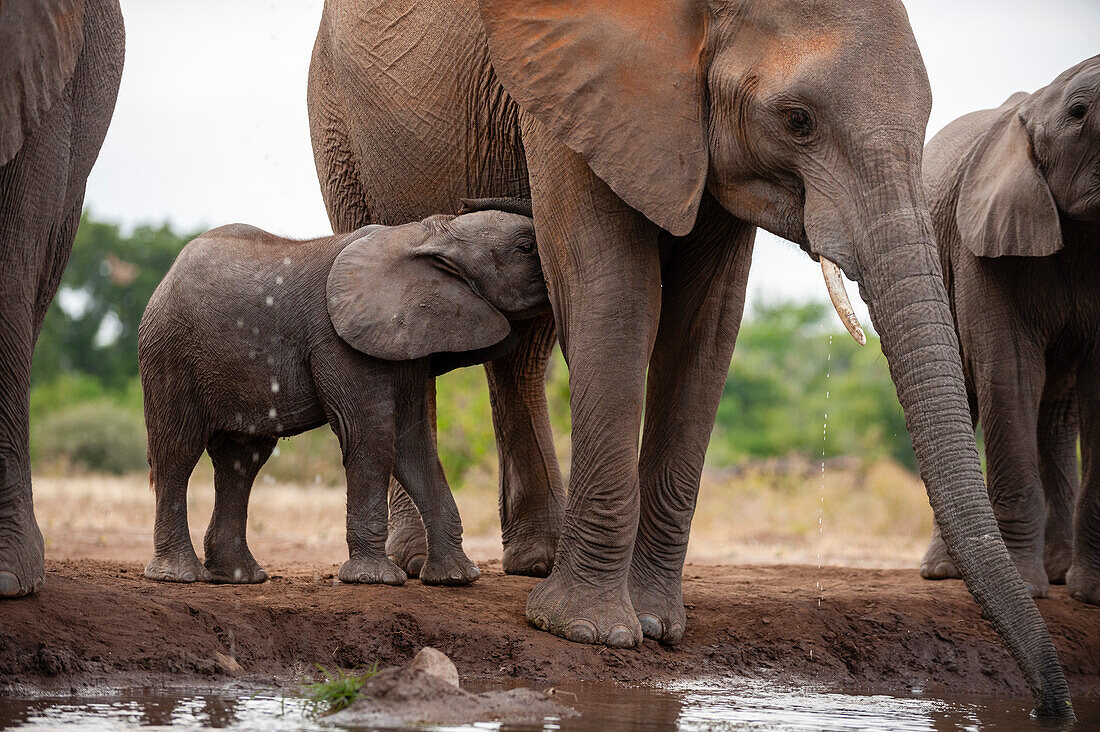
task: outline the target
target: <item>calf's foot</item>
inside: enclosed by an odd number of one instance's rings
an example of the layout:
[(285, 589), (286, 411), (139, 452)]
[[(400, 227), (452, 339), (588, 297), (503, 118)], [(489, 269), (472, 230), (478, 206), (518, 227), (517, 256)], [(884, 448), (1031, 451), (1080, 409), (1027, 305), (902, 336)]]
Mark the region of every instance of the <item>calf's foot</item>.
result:
[(954, 579), (961, 579), (961, 575), (949, 554), (940, 534), (938, 528), (933, 534), (920, 566), (920, 576), (929, 580)]
[(240, 552), (207, 551), (205, 566), (208, 573), (207, 581), (220, 584), (251, 584), (262, 583), (268, 579), (268, 573), (258, 564), (246, 546)]
[(1087, 604), (1100, 605), (1100, 571), (1091, 570), (1081, 563), (1075, 563), (1069, 569), (1066, 576), (1067, 590), (1074, 599)]
[(526, 608), (526, 618), (536, 627), (575, 642), (604, 645), (621, 648), (635, 647), (642, 641), (642, 628), (630, 600), (626, 584), (602, 587), (580, 582), (570, 576), (569, 572), (559, 567), (531, 591)]
[(353, 556), (339, 568), (338, 577), (341, 582), (352, 584), (383, 584), (395, 586), (403, 585), (407, 578), (406, 573), (387, 557)]
[(558, 538), (556, 534), (550, 535), (521, 532), (520, 537), (506, 542), (503, 551), (503, 569), (506, 574), (539, 577), (547, 577), (552, 569)]
[(459, 586), (471, 584), (480, 577), (480, 569), (460, 550), (453, 552), (440, 558), (429, 555), (426, 561), (420, 569), (419, 577), (422, 583), (427, 585), (446, 586)]
[(1044, 552), (1044, 566), (1047, 577), (1051, 584), (1066, 584), (1066, 576), (1072, 562), (1072, 542), (1066, 537), (1053, 538), (1048, 536)]
[(199, 581), (209, 581), (209, 574), (205, 567), (198, 559), (193, 549), (167, 553), (158, 553), (147, 563), (144, 573), (146, 577), (158, 581), (168, 582), (191, 583)]
[(45, 579), (44, 556), (44, 542), (33, 513), (29, 496), (24, 501), (16, 501), (13, 515), (0, 518), (0, 598), (13, 598), (35, 593), (41, 589)]

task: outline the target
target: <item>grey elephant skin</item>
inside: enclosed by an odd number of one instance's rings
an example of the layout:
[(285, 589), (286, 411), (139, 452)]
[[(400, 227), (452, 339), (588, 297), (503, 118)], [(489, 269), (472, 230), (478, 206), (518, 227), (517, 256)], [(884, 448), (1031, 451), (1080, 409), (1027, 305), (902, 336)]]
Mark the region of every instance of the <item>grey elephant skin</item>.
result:
[[(974, 112), (951, 123), (930, 141), (925, 151), (924, 175), (946, 283), (959, 336), (966, 381), (975, 421), (981, 424), (985, 441), (990, 499), (1008, 550), (1033, 597), (1046, 596), (1050, 582), (1066, 582), (1073, 598), (1100, 604), (1100, 55), (1064, 71), (1051, 84), (1031, 94), (1016, 93), (999, 108)], [(959, 576), (937, 530), (920, 568), (923, 576), (934, 579)], [(1080, 477), (1077, 460), (1078, 432), (1085, 475)]]
[[(532, 624), (575, 641), (634, 647), (644, 635), (669, 644), (682, 640), (686, 625), (680, 579), (702, 465), (741, 319), (755, 226), (798, 243), (830, 273), (836, 265), (859, 284), (888, 359), (929, 497), (968, 587), (1024, 671), (1043, 715), (1072, 716), (1066, 683), (1047, 631), (1003, 544), (986, 493), (972, 430), (959, 350), (921, 179), (921, 159), (932, 93), (903, 5), (895, 0), (761, 0), (561, 3), (544, 0), (327, 0), (311, 65), (308, 101), (316, 164), (329, 215), (337, 230), (420, 215), (462, 195), (518, 195), (530, 187), (536, 232), (559, 340), (571, 374), (572, 459), (568, 505), (550, 575), (529, 596), (526, 613)], [(543, 374), (548, 331), (520, 337), (509, 380), (490, 376), (501, 448), (502, 514), (508, 532), (519, 525), (541, 538), (547, 494), (557, 495), (557, 468), (543, 440), (543, 395), (531, 391)]]
[(37, 591), (45, 580), (43, 540), (33, 511), (29, 451), (29, 395), (32, 352), (69, 257), (82, 208), (87, 178), (97, 157), (113, 113), (123, 65), (124, 49), (123, 23), (117, 0), (6, 0), (0, 4), (0, 283), (0, 598), (16, 597)]
[[(246, 508), (254, 478), (279, 439), (328, 423), (340, 441), (347, 478), (347, 539), (350, 555), (337, 574), (343, 582), (402, 584), (407, 575), (386, 556), (386, 491), (391, 471), (403, 481), (425, 520), (428, 552), (419, 577), (426, 584), (461, 585), (475, 581), (480, 572), (461, 550), (461, 522), (437, 455), (428, 398), (431, 375), (498, 355), (514, 345), (513, 323), (546, 312), (548, 303), (529, 216), (481, 210), (457, 217), (439, 216), (397, 227), (369, 226), (352, 233), (306, 241), (290, 241), (240, 223), (211, 230), (187, 245), (151, 298), (139, 328), (139, 356), (152, 482), (156, 492), (155, 553), (144, 574), (161, 581), (239, 583), (262, 582), (268, 577), (247, 548)], [(189, 475), (205, 449), (214, 465), (215, 506), (204, 541), (205, 561), (199, 562), (188, 531), (186, 501)]]

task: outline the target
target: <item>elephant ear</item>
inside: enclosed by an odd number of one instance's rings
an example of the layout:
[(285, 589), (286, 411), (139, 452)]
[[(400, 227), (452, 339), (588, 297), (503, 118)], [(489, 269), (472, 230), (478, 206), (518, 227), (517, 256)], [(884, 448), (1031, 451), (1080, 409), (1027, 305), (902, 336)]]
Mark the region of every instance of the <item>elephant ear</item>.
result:
[(1053, 255), (1063, 247), (1058, 211), (1050, 189), (1032, 156), (1030, 140), (1016, 107), (1012, 105), (978, 142), (965, 164), (956, 210), (956, 218), (962, 242), (977, 257), (1019, 256), (1040, 257)]
[(586, 161), (593, 172), (630, 206), (674, 235), (686, 235), (693, 227), (709, 168), (703, 88), (705, 31), (702, 0), (563, 2), (556, 0), (479, 0), (494, 68), (503, 85), (516, 102)]
[(27, 136), (40, 124), (42, 117), (58, 99), (71, 77), (82, 48), (84, 4), (82, 0), (3, 0), (0, 4), (0, 165), (5, 165), (19, 152)]
[(327, 281), (328, 313), (338, 335), (355, 349), (373, 357), (390, 360), (411, 360), (442, 353), (457, 353), (489, 348), (506, 339), (512, 331), (509, 322), (498, 310), (478, 295), (462, 276), (462, 246), (445, 234), (434, 234), (420, 222), (372, 231), (352, 242), (335, 259)]

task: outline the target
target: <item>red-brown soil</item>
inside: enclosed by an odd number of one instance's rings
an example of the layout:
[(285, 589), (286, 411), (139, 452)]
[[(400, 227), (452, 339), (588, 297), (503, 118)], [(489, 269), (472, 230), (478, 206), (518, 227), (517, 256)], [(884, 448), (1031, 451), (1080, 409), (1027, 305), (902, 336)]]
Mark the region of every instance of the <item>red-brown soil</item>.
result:
[[(684, 589), (689, 625), (682, 644), (670, 650), (648, 640), (636, 651), (577, 645), (536, 630), (524, 621), (524, 601), (537, 579), (503, 576), (499, 562), (482, 563), (483, 578), (468, 588), (432, 588), (413, 580), (401, 588), (341, 585), (300, 564), (268, 565), (273, 579), (258, 586), (173, 585), (148, 581), (137, 562), (74, 559), (49, 562), (46, 586), (38, 596), (0, 603), (0, 689), (19, 690), (187, 686), (209, 686), (226, 682), (290, 686), (324, 668), (404, 664), (424, 645), (433, 645), (452, 657), (464, 679), (520, 679), (534, 682), (599, 681), (650, 684), (690, 678), (742, 676), (881, 690), (923, 689), (1027, 694), (1020, 674), (960, 582), (925, 582), (912, 570), (878, 570), (799, 566), (686, 566)], [(1039, 601), (1075, 694), (1100, 695), (1100, 608), (1081, 605), (1056, 586), (1048, 599)]]

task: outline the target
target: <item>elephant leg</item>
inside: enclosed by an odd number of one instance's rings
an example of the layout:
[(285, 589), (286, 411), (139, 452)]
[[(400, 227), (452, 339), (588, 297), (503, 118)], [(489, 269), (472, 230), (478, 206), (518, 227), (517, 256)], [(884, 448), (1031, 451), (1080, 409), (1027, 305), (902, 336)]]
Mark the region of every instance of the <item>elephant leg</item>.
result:
[(149, 426), (149, 451), (152, 481), (156, 499), (154, 533), (154, 555), (143, 570), (146, 577), (159, 581), (188, 583), (209, 580), (209, 573), (199, 560), (190, 537), (187, 509), (188, 482), (202, 452), (205, 440), (154, 424)]
[(0, 598), (17, 597), (38, 591), (45, 580), (44, 543), (34, 514), (29, 453), (29, 396), (32, 353), (45, 313), (54, 295), (71, 248), (75, 221), (73, 210), (66, 202), (70, 167), (70, 100), (61, 98), (35, 133), (27, 138), (21, 151), (0, 170), (0, 295)]
[(523, 114), (522, 131), (530, 169), (537, 240), (565, 359), (569, 366), (572, 424), (572, 466), (566, 513), (552, 571), (530, 594), (525, 614), (535, 626), (574, 641), (627, 647), (639, 644), (643, 633), (629, 597), (628, 576), (639, 514), (638, 445), (646, 374), (660, 313), (660, 262), (656, 227), (626, 205), (595, 176), (580, 157), (563, 146), (538, 122)]
[(462, 550), (462, 527), (460, 517), (437, 454), (432, 426), (434, 422), (427, 396), (421, 392), (420, 379), (414, 379), (397, 389), (405, 398), (397, 403), (397, 435), (395, 447), (394, 473), (414, 502), (425, 524), (427, 544), (427, 557), (419, 571), (419, 578), (424, 584), (453, 586), (470, 584), (480, 576), (480, 572)]
[(1083, 470), (1083, 479), (1076, 506), (1074, 525), (1074, 541), (1072, 562), (1066, 576), (1067, 589), (1075, 599), (1092, 604), (1100, 604), (1100, 347), (1094, 343), (1089, 356), (1078, 372), (1077, 387)]
[(269, 458), (277, 442), (275, 438), (262, 438), (239, 441), (221, 433), (213, 438), (207, 448), (214, 467), (215, 501), (212, 515), (204, 540), (204, 564), (209, 574), (208, 580), (217, 583), (262, 583), (268, 579), (268, 573), (256, 562), (247, 545), (246, 532), (248, 500), (256, 475)]
[(518, 343), (510, 354), (486, 365), (499, 460), (500, 484), (499, 506), (503, 541), (503, 567), (505, 573), (545, 577), (552, 567), (564, 513), (564, 492), (551, 432), (545, 390), (545, 373), (556, 335), (552, 315), (527, 320), (515, 327)]
[(1078, 412), (1076, 398), (1072, 391), (1062, 397), (1042, 400), (1039, 412), (1038, 437), (1040, 475), (1046, 499), (1046, 515), (1044, 549), (1044, 565), (1049, 581), (1054, 584), (1063, 584), (1072, 559), (1074, 508), (1080, 484), (1080, 475), (1077, 456), (1078, 428)]
[[(388, 557), (404, 570), (408, 577), (418, 578), (428, 555), (428, 544), (425, 526), (419, 511), (406, 489), (396, 477), (391, 476), (388, 487), (388, 506), (389, 514), (386, 550)], [(433, 445), (437, 444), (436, 427), (436, 385), (434, 379), (428, 379), (427, 402), (430, 415), (431, 438)]]
[(673, 645), (683, 637), (686, 621), (681, 592), (681, 575), (705, 456), (741, 321), (755, 229), (726, 214), (710, 196), (705, 194), (696, 230), (686, 238), (667, 240), (668, 255), (663, 258), (661, 316), (649, 367), (645, 419), (639, 467), (641, 498), (640, 521), (632, 559), (629, 581), (631, 599), (645, 636)]
[(1046, 374), (1041, 347), (1021, 340), (1007, 357), (1004, 351), (978, 365), (976, 382), (981, 422), (986, 445), (987, 483), (991, 504), (1006, 546), (1032, 597), (1046, 597), (1049, 585), (1043, 561), (1046, 510), (1038, 460), (1038, 412)]

